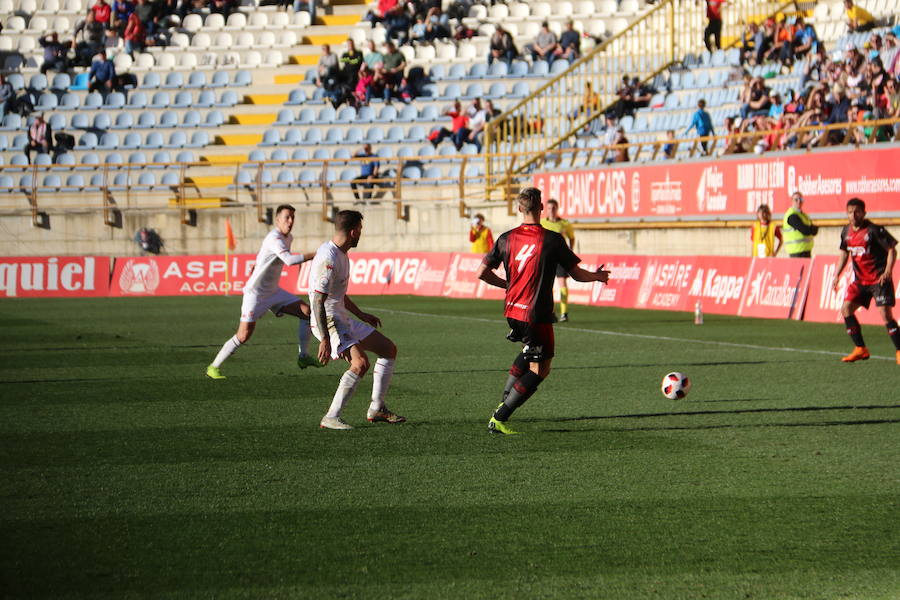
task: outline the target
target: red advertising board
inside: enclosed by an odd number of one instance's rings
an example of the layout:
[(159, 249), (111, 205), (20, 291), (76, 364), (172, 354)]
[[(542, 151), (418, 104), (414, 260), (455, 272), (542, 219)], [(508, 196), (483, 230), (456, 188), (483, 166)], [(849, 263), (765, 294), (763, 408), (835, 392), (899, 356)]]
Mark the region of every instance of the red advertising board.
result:
[[(648, 257), (628, 255), (587, 255), (580, 265), (591, 270), (603, 265), (604, 269), (610, 272), (610, 280), (605, 284), (600, 283), (588, 284), (577, 284), (591, 286), (591, 293), (589, 303), (596, 306), (610, 306), (630, 308), (635, 305), (641, 280)], [(575, 303), (583, 303), (580, 298)], [(573, 297), (570, 291), (570, 299)]]
[[(348, 295), (408, 294), (412, 295), (433, 296), (441, 295), (442, 285), (451, 256), (447, 253), (404, 252), (370, 253), (364, 252), (350, 252), (350, 276), (348, 286)], [(292, 279), (293, 285), (284, 287), (297, 294), (308, 294), (308, 284), (311, 260), (300, 265), (299, 274)]]
[(88, 297), (109, 295), (109, 277), (110, 261), (108, 257), (80, 256), (76, 257), (0, 257), (0, 297)]
[(742, 156), (710, 162), (672, 163), (631, 167), (610, 166), (594, 169), (535, 174), (533, 182), (548, 197), (556, 198), (560, 204), (560, 212), (565, 218), (584, 221), (617, 218), (710, 218), (741, 215), (753, 215), (760, 204), (767, 203), (777, 215), (789, 207), (790, 194), (799, 189), (805, 196), (804, 210), (813, 215), (844, 213), (847, 197), (858, 196), (866, 201), (868, 213), (897, 212), (900, 205), (900, 180), (895, 165), (900, 164), (900, 147), (875, 149), (864, 152), (845, 151), (787, 156), (774, 158)]
[[(221, 295), (228, 293), (241, 293), (255, 263), (256, 256), (249, 254), (230, 255), (227, 264), (223, 255), (191, 256), (147, 256), (116, 259), (110, 289), (110, 296), (142, 296)], [(286, 270), (281, 274), (284, 281), (287, 274)]]
[(767, 318), (799, 319), (802, 314), (803, 305), (810, 279), (812, 259), (753, 258), (738, 315), (745, 316)]
[(697, 301), (701, 302), (703, 311), (715, 314), (737, 314), (751, 259), (740, 257), (647, 257), (637, 292), (637, 298), (632, 307), (681, 311), (693, 310)]
[[(839, 256), (830, 256), (820, 255), (813, 258), (812, 263), (810, 284), (803, 319), (811, 321), (843, 323), (843, 318), (840, 313), (840, 309), (844, 301), (847, 289), (852, 279), (852, 266), (849, 261), (842, 274), (836, 290), (832, 288), (832, 283), (839, 260)], [(873, 300), (868, 310), (860, 309), (855, 313), (860, 323), (874, 325), (884, 324)], [(895, 290), (895, 296), (900, 297), (900, 285)], [(894, 272), (895, 286), (897, 283), (897, 268)]]
[[(477, 279), (476, 273), (485, 255), (466, 253), (453, 253), (450, 257), (442, 287), (442, 291), (440, 295), (453, 298), (470, 298), (503, 300), (505, 296), (504, 290), (489, 285)], [(496, 272), (503, 278), (505, 272), (501, 266)]]

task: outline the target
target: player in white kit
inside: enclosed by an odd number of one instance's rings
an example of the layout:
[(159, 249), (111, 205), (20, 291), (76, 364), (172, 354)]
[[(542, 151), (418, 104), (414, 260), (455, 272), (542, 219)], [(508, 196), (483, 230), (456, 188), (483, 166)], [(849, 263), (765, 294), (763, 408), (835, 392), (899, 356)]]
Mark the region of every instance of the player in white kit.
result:
[(288, 314), (299, 318), (298, 335), (299, 348), (298, 365), (301, 369), (310, 366), (324, 366), (307, 353), (310, 339), (309, 306), (298, 297), (279, 287), (283, 266), (299, 264), (314, 257), (315, 253), (291, 254), (290, 247), (293, 239), (290, 233), (294, 223), (295, 209), (289, 205), (281, 205), (276, 208), (275, 227), (264, 239), (256, 259), (253, 271), (244, 288), (239, 326), (235, 335), (225, 343), (205, 373), (212, 379), (225, 379), (219, 368), (224, 361), (252, 336), (256, 321), (270, 309), (277, 317)]
[(309, 290), (312, 331), (320, 341), (318, 360), (325, 364), (332, 359), (344, 359), (351, 365), (342, 376), (328, 411), (319, 424), (321, 428), (344, 430), (353, 429), (341, 418), (341, 411), (370, 367), (367, 350), (379, 355), (373, 370), (373, 389), (367, 416), (369, 422), (402, 423), (405, 418), (390, 411), (384, 401), (393, 373), (397, 350), (393, 342), (374, 328), (382, 325), (378, 318), (359, 309), (346, 293), (350, 274), (349, 250), (357, 246), (361, 235), (363, 215), (357, 211), (345, 210), (339, 212), (335, 220), (335, 236), (318, 249), (310, 271)]

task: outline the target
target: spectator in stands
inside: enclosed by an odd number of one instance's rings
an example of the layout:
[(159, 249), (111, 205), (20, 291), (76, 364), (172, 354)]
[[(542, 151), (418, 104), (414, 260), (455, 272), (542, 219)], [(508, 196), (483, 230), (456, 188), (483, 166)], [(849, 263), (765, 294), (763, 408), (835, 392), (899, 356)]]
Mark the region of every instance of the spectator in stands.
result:
[(582, 115), (589, 117), (598, 111), (600, 106), (600, 96), (593, 89), (592, 81), (586, 81), (583, 99), (581, 105), (575, 108), (570, 115), (571, 120), (576, 120)]
[(725, 141), (725, 147), (722, 154), (737, 154), (747, 152), (747, 144), (751, 138), (741, 136), (745, 129), (746, 125), (746, 121), (737, 122), (734, 117), (729, 116), (724, 119), (724, 129), (726, 134)]
[(875, 19), (867, 10), (860, 6), (854, 4), (853, 0), (844, 0), (844, 5), (847, 18), (847, 24), (849, 32), (862, 32), (871, 30), (875, 25)]
[[(835, 84), (832, 89), (830, 99), (826, 99), (826, 110), (828, 117), (822, 122), (826, 124), (835, 124), (848, 122), (851, 103), (842, 84)], [(843, 129), (829, 129), (821, 132), (813, 139), (807, 143), (807, 147), (822, 146), (842, 143), (847, 135), (847, 131)]]
[(49, 34), (39, 38), (39, 43), (44, 49), (44, 61), (40, 68), (41, 73), (46, 74), (50, 69), (59, 72), (67, 72), (69, 68), (69, 61), (67, 57), (68, 47), (72, 44), (68, 43), (60, 43), (57, 32), (50, 32)]
[(558, 42), (556, 34), (551, 32), (548, 21), (541, 22), (541, 27), (533, 43), (527, 44), (525, 47), (526, 52), (530, 54), (533, 62), (540, 60), (544, 60), (551, 65), (555, 57), (555, 52), (558, 47)]
[(611, 112), (607, 112), (605, 116), (604, 139), (604, 145), (608, 146), (614, 144), (617, 137), (617, 130), (616, 126), (617, 120), (615, 114)]
[(797, 60), (801, 60), (809, 54), (814, 52), (819, 45), (817, 35), (815, 30), (811, 23), (806, 23), (802, 16), (798, 16), (796, 21), (797, 27), (792, 46), (792, 55), (788, 62), (792, 63)]
[(430, 42), (436, 39), (445, 39), (450, 37), (450, 29), (449, 20), (446, 13), (442, 12), (440, 4), (437, 4), (429, 9), (425, 19), (426, 27), (426, 36)]
[(111, 29), (115, 29), (121, 37), (123, 35), (127, 24), (128, 18), (134, 11), (134, 5), (128, 0), (115, 0), (112, 7), (112, 25)]
[(756, 210), (757, 220), (753, 224), (751, 228), (751, 255), (754, 257), (776, 257), (782, 245), (783, 239), (781, 228), (778, 224), (772, 223), (771, 216), (772, 218), (771, 210), (767, 204), (761, 204)]
[(801, 82), (801, 87), (805, 87), (808, 82), (822, 80), (827, 76), (827, 72), (831, 65), (831, 60), (828, 58), (824, 44), (819, 43), (807, 62), (804, 68), (804, 73)]
[(555, 58), (562, 58), (566, 60), (571, 64), (575, 62), (581, 56), (580, 47), (581, 34), (574, 29), (574, 23), (570, 18), (566, 23), (566, 27), (560, 37), (558, 45), (555, 54)]
[(469, 242), (471, 243), (470, 252), (477, 254), (485, 254), (492, 249), (494, 242), (492, 232), (485, 224), (485, 218), (483, 214), (477, 213), (473, 218), (469, 234)]
[(109, 93), (113, 91), (116, 79), (116, 73), (114, 63), (108, 59), (105, 51), (101, 51), (94, 62), (91, 65), (89, 73), (89, 92), (98, 91), (105, 96)]
[(142, 227), (136, 233), (134, 237), (135, 243), (140, 247), (142, 255), (152, 254), (157, 255), (161, 253), (164, 244), (159, 234), (153, 229)]
[[(357, 201), (365, 201), (372, 198), (372, 194), (371, 190), (374, 188), (379, 177), (379, 172), (380, 164), (378, 160), (362, 160), (360, 168), (360, 175), (353, 179), (350, 184), (354, 196)], [(362, 149), (354, 155), (355, 158), (368, 159), (372, 159), (376, 156), (372, 151), (371, 145), (367, 143)], [(357, 192), (357, 187), (361, 187), (365, 190), (361, 194)]]
[(427, 36), (427, 28), (425, 22), (425, 17), (421, 15), (417, 15), (415, 24), (411, 27), (410, 34), (410, 42), (422, 44), (428, 42), (429, 40)]
[(615, 136), (611, 145), (615, 148), (608, 148), (613, 151), (613, 155), (606, 159), (607, 164), (629, 162), (629, 152), (627, 144), (630, 143), (625, 135), (624, 128), (620, 126), (615, 129)]
[(703, 40), (709, 52), (713, 52), (716, 49), (721, 49), (721, 37), (722, 21), (721, 8), (726, 0), (706, 0), (706, 14), (708, 22), (703, 35)]
[[(157, 20), (156, 11), (153, 5), (146, 0), (137, 0), (134, 11), (144, 26), (146, 32), (151, 35), (155, 35), (156, 33), (155, 20)], [(183, 20), (185, 15), (180, 15)]]
[[(886, 80), (880, 103), (882, 109), (881, 118), (897, 119), (900, 118), (900, 85), (895, 78), (891, 77)], [(896, 122), (893, 126), (895, 134), (900, 128), (900, 122)]]
[(443, 114), (447, 116), (451, 117), (451, 129), (444, 128), (434, 131), (429, 135), (429, 139), (435, 148), (447, 137), (451, 138), (457, 151), (459, 151), (468, 138), (469, 133), (467, 113), (462, 108), (461, 104), (457, 99), (452, 106), (444, 110)]
[(387, 27), (386, 38), (389, 40), (396, 40), (399, 45), (407, 43), (409, 36), (409, 30), (411, 26), (411, 22), (409, 14), (407, 13), (403, 4), (398, 4), (386, 15), (385, 23)]
[(360, 68), (354, 92), (355, 97), (358, 105), (368, 105), (373, 95), (374, 89), (375, 76), (366, 63), (363, 63)]
[(674, 159), (676, 154), (678, 145), (675, 136), (675, 131), (670, 129), (666, 131), (665, 143), (662, 148), (663, 156), (664, 159)]
[(639, 77), (633, 77), (631, 86), (633, 91), (633, 96), (632, 100), (634, 108), (638, 109), (648, 107), (652, 98), (658, 92), (651, 82), (641, 82)]
[(383, 64), (384, 59), (383, 54), (376, 49), (375, 42), (370, 39), (367, 43), (367, 51), (363, 54), (363, 59), (371, 71), (374, 73), (377, 67)]
[[(705, 110), (706, 102), (704, 99), (699, 99), (697, 106), (697, 111), (695, 111), (690, 124), (684, 133), (685, 137), (691, 130), (696, 130), (698, 137), (703, 137), (715, 135), (715, 133), (710, 114)], [(709, 154), (708, 145), (708, 140), (701, 140), (700, 143), (704, 154)]]
[[(470, 39), (477, 35), (476, 31), (464, 23), (460, 21), (457, 25), (453, 35), (453, 39), (458, 42)], [(489, 52), (488, 59), (489, 65), (493, 59), (493, 54)]]
[(337, 55), (332, 52), (329, 44), (323, 44), (321, 48), (322, 53), (317, 64), (317, 71), (318, 75), (316, 84), (323, 87), (324, 79), (332, 75), (332, 71), (338, 71), (339, 59)]
[(489, 119), (486, 107), (482, 105), (482, 100), (478, 98), (473, 100), (472, 104), (467, 111), (469, 132), (467, 137), (467, 141), (475, 145), (479, 154), (482, 150), (484, 128)]
[(128, 18), (127, 24), (124, 31), (124, 49), (126, 53), (133, 57), (134, 51), (143, 51), (145, 46), (146, 30), (143, 24), (135, 13), (132, 12)]
[(11, 83), (7, 80), (6, 76), (0, 73), (0, 118), (1, 118), (12, 111), (15, 100), (16, 93)]
[(377, 23), (385, 21), (389, 13), (399, 4), (398, 0), (378, 0), (375, 8), (371, 10), (365, 15), (364, 19), (370, 22), (372, 28), (374, 28)]
[(742, 35), (741, 63), (753, 65), (758, 64), (761, 60), (761, 54), (758, 53), (764, 42), (764, 32), (756, 22), (752, 21), (747, 24)]
[(361, 66), (363, 64), (363, 54), (355, 47), (355, 43), (353, 39), (347, 39), (347, 50), (341, 55), (340, 64), (343, 79), (350, 88), (355, 89)]
[(317, 0), (294, 0), (293, 5), (293, 9), (295, 13), (305, 9), (308, 13), (310, 18), (310, 22), (312, 25), (316, 25), (316, 10), (317, 6), (316, 4)]
[(771, 119), (777, 120), (781, 117), (785, 110), (785, 105), (782, 101), (781, 95), (778, 93), (773, 93), (771, 97), (771, 104), (767, 113), (767, 117)]
[(30, 154), (33, 149), (40, 153), (49, 154), (52, 149), (52, 131), (50, 126), (44, 119), (43, 114), (38, 114), (28, 130), (28, 143), (25, 148), (25, 155), (30, 165)]
[(110, 28), (112, 12), (110, 5), (106, 3), (106, 0), (98, 0), (91, 6), (90, 10), (93, 14), (96, 22), (100, 23), (105, 28)]
[(400, 52), (392, 41), (388, 40), (384, 44), (385, 51), (383, 59), (384, 75), (384, 84), (383, 97), (386, 103), (390, 103), (392, 96), (398, 96), (399, 88), (406, 66), (406, 60), (404, 55)]
[(499, 24), (496, 24), (494, 32), (490, 39), (489, 46), (488, 65), (492, 64), (496, 60), (502, 60), (510, 66), (512, 62), (519, 54), (514, 42), (512, 35)]
[(752, 116), (763, 115), (767, 114), (771, 102), (769, 94), (769, 89), (765, 87), (762, 77), (757, 77), (752, 80), (750, 88), (747, 95), (747, 100), (740, 110), (740, 115), (742, 119), (746, 119)]

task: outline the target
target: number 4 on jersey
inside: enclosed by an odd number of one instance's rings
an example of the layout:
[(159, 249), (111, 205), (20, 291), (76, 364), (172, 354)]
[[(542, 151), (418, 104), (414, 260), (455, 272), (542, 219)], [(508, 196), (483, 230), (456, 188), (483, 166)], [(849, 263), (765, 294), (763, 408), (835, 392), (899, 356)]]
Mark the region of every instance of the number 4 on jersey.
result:
[(521, 247), (515, 258), (518, 263), (518, 271), (522, 271), (524, 265), (531, 257), (534, 253), (537, 244), (528, 244)]

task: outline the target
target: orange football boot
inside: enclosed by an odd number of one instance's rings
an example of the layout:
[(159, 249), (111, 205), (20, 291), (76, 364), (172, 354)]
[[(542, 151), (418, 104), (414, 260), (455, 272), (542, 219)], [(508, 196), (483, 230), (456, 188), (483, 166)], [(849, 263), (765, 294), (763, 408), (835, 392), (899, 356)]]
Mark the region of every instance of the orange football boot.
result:
[(840, 359), (844, 362), (855, 362), (861, 360), (866, 360), (870, 358), (870, 354), (865, 346), (857, 346), (850, 354)]

